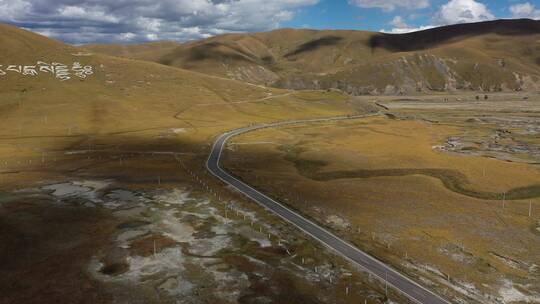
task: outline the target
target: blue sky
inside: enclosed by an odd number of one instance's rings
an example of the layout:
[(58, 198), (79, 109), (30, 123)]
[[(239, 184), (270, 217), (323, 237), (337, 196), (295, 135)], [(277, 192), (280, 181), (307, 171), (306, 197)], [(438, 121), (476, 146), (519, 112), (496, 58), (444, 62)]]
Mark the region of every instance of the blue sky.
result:
[[(391, 23), (396, 16), (400, 16), (411, 29), (421, 28), (423, 26), (435, 25), (434, 21), (442, 6), (448, 3), (448, 0), (431, 0), (428, 7), (417, 9), (396, 8), (389, 11), (378, 7), (368, 8), (355, 5), (346, 0), (320, 0), (317, 4), (298, 9), (293, 19), (280, 24), (284, 27), (324, 29), (348, 29), (377, 31), (384, 30), (389, 31), (396, 26)], [(505, 18), (522, 17), (537, 18), (540, 10), (540, 0), (527, 1), (507, 0), (500, 0), (482, 1), (480, 0), (475, 2), (485, 5), (491, 14), (496, 18)], [(511, 12), (510, 7), (527, 3), (534, 7), (532, 14), (515, 15)]]
[(356, 29), (402, 33), (443, 25), (491, 20), (498, 18), (525, 18), (540, 19), (540, 0), (321, 0), (123, 0), (0, 0), (0, 22), (7, 23), (73, 44), (96, 43), (135, 43), (162, 40), (184, 41), (205, 38), (221, 34), (266, 31), (284, 27), (323, 29)]

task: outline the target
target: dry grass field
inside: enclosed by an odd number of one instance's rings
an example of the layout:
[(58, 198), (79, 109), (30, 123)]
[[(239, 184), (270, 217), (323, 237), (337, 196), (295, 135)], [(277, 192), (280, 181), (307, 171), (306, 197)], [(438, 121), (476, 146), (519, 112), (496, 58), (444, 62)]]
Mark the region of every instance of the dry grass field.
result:
[(440, 291), (468, 303), (534, 303), (539, 301), (540, 203), (540, 173), (538, 149), (538, 97), (533, 96), (525, 100), (522, 95), (490, 96), (491, 101), (479, 101), (473, 96), (443, 96), (368, 98), (389, 109), (386, 115), (350, 122), (298, 126), (252, 132), (233, 139), (226, 154), (226, 167), (239, 176), (346, 237), (358, 246)]
[[(0, 26), (0, 48), (3, 64), (33, 65), (37, 61), (71, 63), (76, 61), (94, 67), (94, 74), (82, 80), (75, 78), (61, 83), (51, 75), (25, 76), (12, 73), (0, 76), (0, 245), (0, 287), (0, 303), (176, 303), (179, 298), (189, 299), (196, 303), (259, 303), (263, 302), (314, 303), (383, 303), (387, 297), (381, 284), (316, 244), (291, 227), (229, 190), (205, 173), (204, 164), (214, 137), (226, 131), (250, 124), (283, 120), (351, 114), (364, 111), (363, 105), (350, 104), (347, 96), (337, 92), (297, 92), (266, 88), (146, 62), (84, 53), (77, 49), (9, 26)], [(391, 291), (390, 298), (406, 301)], [(208, 185), (220, 194), (211, 196)]]
[[(73, 159), (80, 164), (81, 150), (104, 151), (130, 151), (141, 147), (158, 152), (162, 149), (171, 152), (204, 152), (214, 136), (226, 130), (258, 122), (309, 117), (338, 115), (355, 111), (344, 95), (334, 92), (310, 93), (295, 93), (291, 91), (265, 88), (146, 62), (96, 55), (81, 54), (80, 50), (40, 36), (7, 26), (1, 26), (3, 62), (16, 64), (29, 65), (37, 61), (70, 63), (77, 61), (93, 66), (94, 74), (83, 80), (76, 78), (62, 82), (49, 75), (24, 76), (13, 73), (3, 76), (0, 85), (1, 112), (0, 151), (2, 156), (3, 182), (4, 187), (16, 185), (22, 173), (32, 175), (32, 168), (62, 169), (53, 164), (64, 164), (66, 159)], [(37, 172), (36, 177), (41, 179), (43, 172)], [(24, 47), (29, 44), (34, 46), (30, 49)], [(319, 97), (309, 98), (312, 94)]]
[[(408, 303), (399, 294), (385, 293), (384, 286), (228, 188), (206, 173), (204, 165), (214, 138), (225, 131), (258, 123), (358, 114), (376, 111), (386, 112), (377, 117), (333, 124), (315, 124), (254, 132), (234, 139), (226, 154), (226, 166), (236, 174), (344, 236), (367, 251), (445, 295), (469, 302), (491, 303), (494, 298), (503, 303), (538, 302), (540, 185), (538, 135), (538, 96), (500, 95), (477, 101), (474, 96), (369, 97), (352, 99), (339, 91), (295, 91), (264, 87), (154, 63), (96, 54), (8, 26), (0, 25), (0, 50), (2, 65), (34, 65), (36, 61), (91, 64), (94, 73), (85, 79), (75, 78), (62, 82), (50, 75), (0, 75), (0, 256), (0, 287), (0, 303), (156, 303), (174, 303), (182, 297), (203, 303), (388, 303), (388, 298), (397, 303)], [(170, 43), (126, 48), (118, 46), (110, 52), (150, 60), (174, 48)], [(288, 53), (325, 33), (277, 32), (269, 35), (289, 34), (295, 37)], [(524, 69), (532, 55), (511, 63)]]

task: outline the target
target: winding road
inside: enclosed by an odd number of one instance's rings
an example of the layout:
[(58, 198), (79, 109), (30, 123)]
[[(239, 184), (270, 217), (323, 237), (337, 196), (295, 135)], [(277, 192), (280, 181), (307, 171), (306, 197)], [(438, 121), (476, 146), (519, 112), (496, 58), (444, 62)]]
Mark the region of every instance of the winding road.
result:
[(327, 118), (300, 120), (273, 123), (250, 126), (227, 132), (219, 136), (215, 142), (206, 164), (207, 169), (215, 176), (227, 184), (233, 187), (257, 203), (263, 206), (342, 256), (354, 264), (363, 268), (417, 303), (426, 304), (450, 304), (450, 303), (392, 268), (357, 248), (320, 226), (236, 178), (220, 167), (220, 158), (228, 140), (235, 136), (256, 130), (298, 124), (347, 120), (363, 118), (379, 114), (373, 114), (350, 116), (343, 116)]

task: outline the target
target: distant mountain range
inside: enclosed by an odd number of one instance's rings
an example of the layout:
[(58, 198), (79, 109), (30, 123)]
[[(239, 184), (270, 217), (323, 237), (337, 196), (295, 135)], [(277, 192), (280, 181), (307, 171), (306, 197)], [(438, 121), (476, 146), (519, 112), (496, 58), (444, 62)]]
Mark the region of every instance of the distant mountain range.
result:
[(322, 89), (337, 88), (352, 94), (405, 94), (456, 91), (531, 91), (540, 89), (540, 21), (517, 19), (453, 25), (404, 34), (388, 34), (363, 31), (284, 29), (269, 32), (242, 34), (227, 34), (189, 43), (161, 42), (137, 45), (87, 45), (82, 47), (90, 51), (141, 60), (151, 61), (175, 67), (252, 83), (291, 89)]

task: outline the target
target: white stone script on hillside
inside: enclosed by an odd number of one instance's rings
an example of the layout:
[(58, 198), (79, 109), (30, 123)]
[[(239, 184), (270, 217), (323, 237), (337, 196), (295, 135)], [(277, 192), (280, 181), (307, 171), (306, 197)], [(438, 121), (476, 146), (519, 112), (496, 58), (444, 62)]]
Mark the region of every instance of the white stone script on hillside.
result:
[(71, 66), (61, 63), (56, 62), (48, 63), (41, 61), (37, 61), (36, 65), (15, 65), (11, 64), (7, 65), (0, 65), (0, 78), (12, 74), (18, 74), (31, 77), (37, 76), (40, 74), (49, 74), (61, 81), (65, 81), (70, 80), (74, 76), (84, 79), (93, 74), (93, 67), (88, 65), (84, 66), (78, 62), (74, 62)]

